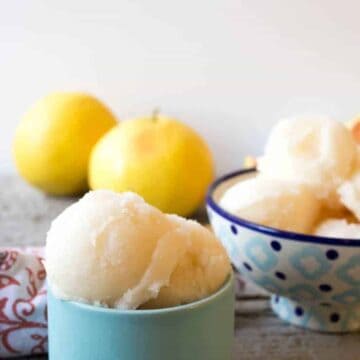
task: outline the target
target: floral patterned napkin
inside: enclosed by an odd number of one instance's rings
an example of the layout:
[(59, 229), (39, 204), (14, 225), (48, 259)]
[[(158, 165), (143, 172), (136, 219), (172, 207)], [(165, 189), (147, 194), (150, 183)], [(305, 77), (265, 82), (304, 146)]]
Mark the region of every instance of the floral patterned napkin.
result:
[(44, 248), (0, 248), (0, 358), (11, 357), (25, 355), (38, 354), (47, 352), (47, 317), (46, 294), (46, 275), (43, 260)]

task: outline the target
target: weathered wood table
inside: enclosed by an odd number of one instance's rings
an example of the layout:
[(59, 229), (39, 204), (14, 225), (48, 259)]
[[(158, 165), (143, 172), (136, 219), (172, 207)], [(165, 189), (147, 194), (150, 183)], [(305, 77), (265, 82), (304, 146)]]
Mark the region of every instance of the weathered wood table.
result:
[[(269, 307), (268, 295), (250, 284), (246, 284), (242, 291), (237, 291), (235, 319), (235, 332), (233, 352), (234, 359), (251, 360), (306, 360), (310, 359), (329, 360), (360, 360), (360, 334), (334, 335), (322, 334), (304, 330), (289, 325), (276, 318)], [(67, 206), (72, 203), (75, 199), (54, 198), (44, 195), (28, 186), (15, 176), (0, 176), (0, 246), (44, 245), (46, 232), (52, 219)], [(41, 357), (33, 357), (30, 359), (47, 359), (46, 355)]]

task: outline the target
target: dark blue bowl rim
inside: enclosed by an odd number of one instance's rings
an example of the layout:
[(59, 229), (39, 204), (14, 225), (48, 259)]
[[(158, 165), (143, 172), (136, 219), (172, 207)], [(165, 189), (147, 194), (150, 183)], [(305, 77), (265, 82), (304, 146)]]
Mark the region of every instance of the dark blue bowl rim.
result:
[(217, 187), (224, 182), (234, 177), (251, 173), (256, 171), (256, 168), (250, 168), (248, 169), (242, 169), (228, 173), (220, 177), (213, 182), (208, 191), (206, 198), (207, 206), (211, 208), (215, 212), (229, 221), (238, 225), (261, 233), (280, 238), (293, 241), (304, 242), (337, 246), (341, 246), (360, 247), (360, 239), (344, 239), (327, 237), (323, 237), (303, 234), (287, 231), (277, 229), (261, 225), (238, 217), (228, 212), (218, 205), (213, 198), (213, 194)]

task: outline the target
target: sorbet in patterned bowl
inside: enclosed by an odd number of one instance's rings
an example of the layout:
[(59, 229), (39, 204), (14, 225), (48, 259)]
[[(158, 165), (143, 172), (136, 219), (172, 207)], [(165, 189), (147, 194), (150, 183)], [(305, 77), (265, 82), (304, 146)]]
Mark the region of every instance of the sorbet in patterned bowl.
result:
[(227, 250), (233, 264), (243, 275), (253, 282), (271, 293), (271, 306), (275, 313), (282, 319), (290, 323), (315, 330), (329, 332), (343, 332), (358, 331), (360, 327), (360, 240), (316, 236), (281, 230), (252, 222), (228, 212), (224, 207), (219, 204), (224, 192), (234, 184), (254, 176), (256, 173), (255, 168), (233, 172), (220, 178), (210, 187), (207, 198), (207, 209), (210, 221), (214, 231)]

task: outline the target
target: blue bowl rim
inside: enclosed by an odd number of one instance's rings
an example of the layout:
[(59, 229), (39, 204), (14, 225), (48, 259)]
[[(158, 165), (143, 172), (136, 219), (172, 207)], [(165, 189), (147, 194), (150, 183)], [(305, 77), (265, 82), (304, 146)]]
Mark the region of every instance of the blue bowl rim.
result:
[(292, 232), (278, 229), (258, 224), (244, 219), (230, 213), (225, 210), (217, 204), (213, 197), (213, 194), (217, 187), (224, 182), (234, 177), (251, 173), (256, 171), (256, 168), (250, 168), (246, 169), (241, 169), (226, 174), (216, 179), (210, 186), (206, 196), (206, 200), (207, 206), (211, 208), (215, 212), (229, 221), (243, 227), (265, 234), (287, 240), (302, 242), (337, 246), (360, 247), (360, 239), (346, 239), (316, 236)]

